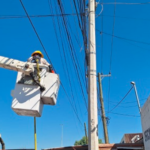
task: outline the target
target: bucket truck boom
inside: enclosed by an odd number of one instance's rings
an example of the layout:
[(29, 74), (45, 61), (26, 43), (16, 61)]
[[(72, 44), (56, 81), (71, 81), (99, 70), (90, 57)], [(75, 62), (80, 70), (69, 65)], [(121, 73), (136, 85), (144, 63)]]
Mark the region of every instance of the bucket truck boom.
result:
[(34, 72), (34, 68), (32, 63), (28, 62), (23, 62), (18, 60), (12, 59), (6, 57), (0, 56), (0, 67), (3, 68), (16, 71), (21, 72), (27, 75), (30, 75), (31, 72)]

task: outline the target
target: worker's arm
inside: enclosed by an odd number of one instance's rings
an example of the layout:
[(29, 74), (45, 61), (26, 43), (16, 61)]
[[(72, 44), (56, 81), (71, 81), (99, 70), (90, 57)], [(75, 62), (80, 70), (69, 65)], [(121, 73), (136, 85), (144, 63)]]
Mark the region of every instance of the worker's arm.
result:
[(55, 73), (51, 65), (49, 65), (49, 70), (51, 73)]
[(41, 61), (43, 64), (48, 66), (49, 68), (49, 72), (54, 73), (55, 73), (52, 67), (52, 65), (51, 65), (43, 58), (42, 57)]

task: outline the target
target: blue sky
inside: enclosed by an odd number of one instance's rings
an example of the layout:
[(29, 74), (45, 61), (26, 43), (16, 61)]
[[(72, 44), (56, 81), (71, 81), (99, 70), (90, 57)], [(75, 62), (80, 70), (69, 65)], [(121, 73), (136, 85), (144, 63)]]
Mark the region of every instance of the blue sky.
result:
[[(70, 104), (66, 95), (60, 86), (57, 104), (56, 106), (44, 106), (43, 114), (41, 118), (37, 118), (37, 133), (38, 149), (44, 148), (57, 147), (61, 147), (61, 124), (63, 124), (63, 146), (69, 146), (74, 144), (75, 140), (79, 140), (84, 134), (84, 122), (87, 122), (87, 111), (84, 102), (79, 83), (73, 67), (72, 60), (67, 46), (67, 42), (65, 42), (65, 48), (67, 60), (67, 64), (66, 66), (64, 57), (61, 57), (51, 17), (40, 17), (31, 19), (39, 35), (60, 78), (70, 98), (71, 96), (71, 91), (68, 78), (66, 74), (66, 68), (68, 69), (71, 80), (72, 88), (74, 95), (74, 101), (71, 97), (71, 101), (74, 102), (77, 108), (77, 112), (82, 122), (82, 127), (79, 122)], [(108, 104), (111, 110), (119, 100), (120, 101), (130, 88), (130, 81), (135, 81), (142, 106), (149, 95), (150, 87), (149, 82), (150, 78), (149, 65), (150, 45), (119, 39), (114, 37), (113, 42), (112, 64), (111, 71), (112, 75), (110, 79), (110, 98), (108, 103), (108, 88), (109, 78), (103, 78), (103, 84), (104, 100), (106, 111), (108, 111)], [(24, 16), (25, 14), (19, 0), (6, 0), (0, 2), (0, 55), (24, 61), (26, 61), (33, 51), (37, 50), (41, 50), (47, 59), (46, 55), (41, 46), (27, 18), (3, 19), (1, 17), (6, 16)], [(1, 86), (0, 97), (0, 131), (8, 149), (13, 148), (34, 148), (33, 117), (25, 117), (16, 115), (11, 108), (12, 98), (10, 94), (11, 90), (14, 89), (17, 72), (3, 69), (0, 69)], [(114, 35), (139, 41), (150, 43), (149, 34), (150, 36), (150, 21), (149, 16), (150, 12), (149, 5), (116, 5), (116, 13), (114, 31)], [(124, 133), (131, 133), (142, 132), (141, 126), (140, 117), (130, 117), (113, 114), (106, 114), (110, 118), (108, 128), (110, 143), (116, 143), (120, 141)], [(101, 53), (102, 49), (101, 42), (101, 35), (96, 31), (97, 57), (97, 72), (101, 72), (108, 75), (109, 71), (111, 44), (112, 37), (105, 34), (103, 34), (103, 69), (101, 69)], [(83, 43), (79, 26), (75, 24), (74, 19), (77, 23), (77, 17), (68, 16), (68, 18), (72, 31), (71, 29), (72, 40), (82, 72), (84, 73), (84, 56)], [(29, 15), (45, 15), (50, 14), (50, 11), (47, 0), (42, 1), (40, 0), (23, 0), (24, 5)], [(134, 115), (139, 116), (139, 114), (134, 91), (132, 90), (126, 99), (112, 112), (116, 113)], [(113, 21), (114, 5), (105, 5), (103, 7), (103, 32), (112, 34)], [(70, 1), (63, 0), (66, 13), (72, 13)], [(99, 138), (104, 139), (101, 119), (99, 117)], [(96, 29), (102, 31), (101, 22), (101, 15), (96, 20)], [(96, 11), (97, 15), (101, 10), (101, 6), (99, 4)], [(84, 84), (83, 86), (87, 102), (87, 96), (85, 86)], [(129, 0), (120, 0), (119, 2), (130, 2)], [(102, 0), (105, 2), (113, 2), (113, 0)], [(60, 35), (57, 25), (56, 28), (60, 39)], [(143, 2), (140, 0), (134, 0), (132, 2)], [(63, 54), (62, 47), (61, 48), (61, 54)], [(63, 36), (64, 40), (67, 36)]]

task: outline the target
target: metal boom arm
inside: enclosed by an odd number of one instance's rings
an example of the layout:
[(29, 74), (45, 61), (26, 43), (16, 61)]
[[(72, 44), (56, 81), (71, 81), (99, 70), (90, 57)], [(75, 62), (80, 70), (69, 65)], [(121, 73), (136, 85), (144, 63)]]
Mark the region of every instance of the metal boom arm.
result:
[(0, 57), (0, 67), (3, 68), (16, 71), (21, 72), (27, 75), (28, 75), (33, 72), (34, 72), (34, 68), (32, 63), (28, 62), (24, 62), (17, 60), (1, 56)]

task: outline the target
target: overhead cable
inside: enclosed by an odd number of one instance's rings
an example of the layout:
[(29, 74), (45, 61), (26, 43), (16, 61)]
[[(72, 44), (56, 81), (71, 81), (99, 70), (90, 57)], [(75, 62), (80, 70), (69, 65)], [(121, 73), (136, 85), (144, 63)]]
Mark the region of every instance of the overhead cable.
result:
[(120, 2), (108, 2), (106, 3), (101, 3), (99, 4), (108, 5), (112, 4), (115, 5), (143, 5), (150, 4), (150, 2), (144, 2), (138, 3), (134, 3)]
[[(64, 26), (66, 33), (67, 38), (69, 45), (70, 48), (69, 48), (71, 55), (71, 56), (73, 60), (74, 64), (78, 79), (81, 89), (81, 92), (85, 103), (86, 109), (87, 107), (86, 99), (85, 97), (83, 88), (82, 83), (81, 81), (79, 72), (80, 68), (76, 54), (75, 50), (73, 46), (72, 40), (67, 24), (68, 26), (67, 22), (67, 18), (63, 16), (62, 18)], [(59, 6), (60, 10), (60, 11), (63, 15), (64, 11), (64, 8), (62, 3), (61, 0), (58, 0), (57, 2)]]
[[(110, 64), (109, 73), (111, 74), (112, 58), (113, 50), (113, 36), (112, 36), (111, 43), (111, 47), (110, 60)], [(116, 4), (114, 7), (114, 12), (113, 16), (114, 14), (113, 22), (112, 35), (115, 35), (114, 34), (115, 18), (116, 8)], [(108, 110), (109, 112), (109, 107), (110, 93), (110, 79), (109, 77), (109, 81), (108, 85), (109, 83), (108, 88)], [(116, 0), (115, 1), (116, 3)]]
[(108, 113), (112, 112), (112, 111), (118, 107), (121, 103), (127, 96), (131, 91), (133, 87), (133, 85), (130, 89), (125, 95), (118, 103), (119, 104), (115, 105), (116, 106), (112, 108)]
[(78, 20), (79, 26), (81, 29), (82, 29), (79, 17), (76, 4), (75, 0), (73, 0), (76, 12)]
[(77, 118), (81, 125), (83, 125), (75, 109), (73, 106), (73, 104), (72, 104), (68, 94), (67, 93), (63, 85), (61, 84), (64, 91), (67, 96), (68, 99), (74, 111)]
[(98, 17), (102, 14), (103, 10), (103, 5), (101, 3), (101, 10), (97, 16), (96, 15), (96, 19)]
[[(67, 77), (69, 81), (69, 85), (71, 90), (71, 93), (72, 97), (76, 112), (77, 112), (77, 108), (75, 102), (75, 100), (72, 88), (71, 79), (70, 74), (69, 76), (69, 71), (67, 63), (66, 58), (64, 47), (63, 42), (62, 43), (62, 48), (64, 56), (65, 64), (64, 66), (63, 64), (63, 67), (66, 72)], [(59, 29), (58, 27), (59, 31), (61, 40), (62, 38), (62, 33), (59, 25), (61, 24), (58, 22), (59, 21), (57, 17), (57, 22), (57, 23), (55, 23), (55, 21), (54, 17), (52, 17), (54, 29), (56, 35), (57, 41), (59, 47), (59, 51), (61, 55), (61, 60), (62, 58), (62, 56), (60, 47), (59, 43), (58, 36), (56, 29), (56, 24), (57, 24), (58, 24), (58, 25)], [(51, 13), (53, 14), (53, 9), (51, 0), (48, 0)], [(67, 67), (64, 67), (65, 66)]]
[[(68, 16), (75, 16), (79, 15), (83, 16), (86, 14), (83, 13), (79, 14), (73, 13), (71, 14), (55, 14), (41, 15), (31, 15), (28, 17), (32, 18), (45, 17), (52, 17), (59, 16), (57, 17)], [(27, 16), (19, 15), (9, 15), (5, 16), (0, 16), (0, 19), (12, 19), (15, 18), (13, 19), (18, 18), (27, 18)]]
[[(34, 31), (39, 41), (40, 42), (43, 49), (46, 54), (46, 55), (49, 60), (49, 61), (53, 67), (54, 68), (54, 67), (47, 52), (38, 34), (29, 16), (22, 2), (22, 0), (20, 0), (20, 2), (29, 20), (31, 25), (32, 25)], [(55, 70), (56, 69), (54, 69), (54, 70)]]
[(110, 61), (110, 72), (111, 74), (111, 69), (112, 61), (113, 47), (113, 41), (114, 33), (115, 19), (116, 5), (114, 7), (114, 15), (113, 22), (112, 35), (111, 44), (111, 48)]
[[(39, 36), (30, 18), (21, 0), (20, 1), (20, 2), (29, 20), (34, 30), (34, 31), (36, 34), (43, 48), (43, 49), (45, 52), (51, 64), (52, 64), (52, 63), (49, 56), (48, 55), (48, 54)], [(62, 83), (63, 82), (60, 82), (63, 89), (65, 93), (66, 94), (69, 101), (78, 119), (82, 126), (82, 123), (77, 113), (74, 108), (68, 95)], [(53, 66), (53, 68), (54, 68), (54, 67)], [(56, 72), (56, 71), (55, 70), (55, 72)]]
[[(150, 21), (150, 19), (144, 18), (140, 18), (132, 17), (120, 16), (115, 16), (117, 18), (119, 18), (123, 19), (121, 18), (128, 19), (141, 20)], [(101, 15), (101, 16), (108, 17), (114, 17), (114, 16), (110, 15), (103, 15), (105, 14)]]
[(119, 113), (109, 112), (112, 114), (124, 116), (129, 117), (141, 117), (139, 116), (127, 114), (123, 114)]
[[(101, 73), (103, 73), (103, 34), (101, 34)], [(103, 32), (103, 15), (101, 15), (101, 29)], [(103, 0), (102, 1), (103, 3)]]
[[(116, 38), (117, 38), (130, 41), (139, 43), (143, 44), (150, 45), (150, 43), (146, 42), (140, 41), (135, 40), (122, 37), (114, 35), (104, 32), (102, 32), (103, 34), (115, 37)], [(101, 34), (100, 30), (96, 30), (99, 31)]]
[[(138, 101), (131, 101), (127, 102), (123, 102), (122, 104), (123, 104), (136, 103)], [(148, 99), (146, 98), (142, 98), (144, 99), (140, 99), (140, 101), (144, 101)], [(110, 101), (110, 102), (115, 104), (119, 102)]]

